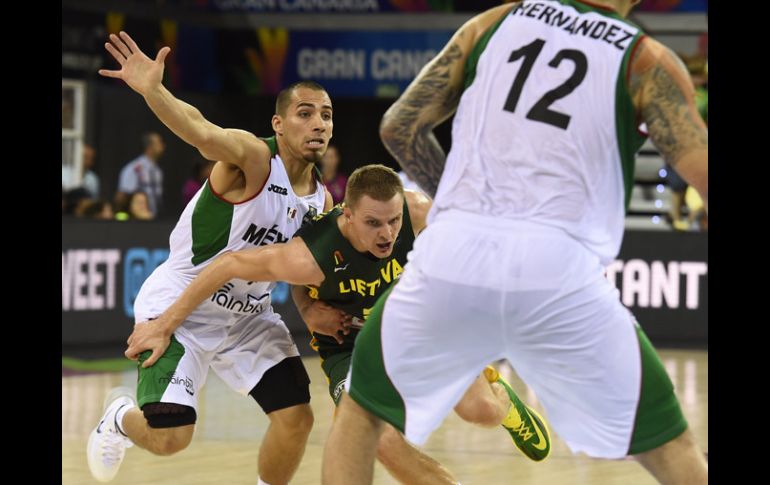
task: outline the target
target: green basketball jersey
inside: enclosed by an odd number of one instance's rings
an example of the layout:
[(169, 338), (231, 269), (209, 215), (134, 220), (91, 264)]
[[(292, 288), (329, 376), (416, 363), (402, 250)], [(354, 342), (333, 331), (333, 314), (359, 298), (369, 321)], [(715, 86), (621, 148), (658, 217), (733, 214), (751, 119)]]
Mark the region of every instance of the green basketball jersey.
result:
[(339, 205), (315, 220), (304, 225), (295, 235), (303, 239), (326, 277), (319, 287), (309, 286), (311, 297), (322, 301), (353, 316), (353, 330), (346, 336), (344, 345), (339, 345), (334, 338), (314, 333), (314, 345), (324, 357), (324, 349), (338, 351), (351, 348), (358, 332), (372, 307), (380, 295), (388, 289), (400, 275), (407, 260), (406, 255), (413, 248), (414, 234), (407, 205), (405, 200), (403, 211), (403, 223), (390, 256), (381, 260), (370, 253), (362, 253), (356, 250), (340, 231), (337, 222), (343, 210)]

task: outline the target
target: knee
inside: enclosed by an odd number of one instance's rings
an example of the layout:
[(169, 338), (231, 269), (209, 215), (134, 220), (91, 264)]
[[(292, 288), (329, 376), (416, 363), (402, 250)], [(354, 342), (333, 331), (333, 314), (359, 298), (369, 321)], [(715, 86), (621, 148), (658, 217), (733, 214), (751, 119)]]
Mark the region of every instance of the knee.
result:
[(312, 409), (309, 405), (300, 405), (294, 414), (293, 426), (296, 431), (296, 433), (304, 435), (309, 435), (314, 423), (314, 417)]
[(404, 437), (394, 428), (390, 426), (386, 426), (381, 434), (377, 444), (376, 454), (377, 458), (384, 466), (388, 467), (396, 462), (399, 455), (398, 451), (406, 445)]
[(192, 425), (189, 430), (180, 428), (172, 428), (156, 434), (153, 438), (153, 446), (151, 450), (154, 454), (162, 456), (169, 456), (183, 450), (188, 447), (191, 441), (193, 433)]
[(270, 414), (272, 424), (280, 428), (282, 435), (294, 438), (306, 439), (309, 435), (314, 423), (314, 416), (311, 407), (307, 404), (303, 404), (275, 412)]
[(314, 415), (312, 409), (309, 405), (303, 405), (301, 410), (298, 415), (296, 425), (295, 425), (299, 432), (305, 435), (309, 435), (311, 431), (314, 424)]
[(162, 456), (169, 456), (181, 451), (187, 447), (190, 443), (174, 438), (162, 438), (156, 442), (155, 454)]
[(476, 399), (462, 406), (457, 406), (455, 409), (456, 413), (465, 421), (482, 426), (488, 427), (492, 427), (500, 424), (505, 417), (505, 410), (501, 407), (500, 403), (492, 399)]

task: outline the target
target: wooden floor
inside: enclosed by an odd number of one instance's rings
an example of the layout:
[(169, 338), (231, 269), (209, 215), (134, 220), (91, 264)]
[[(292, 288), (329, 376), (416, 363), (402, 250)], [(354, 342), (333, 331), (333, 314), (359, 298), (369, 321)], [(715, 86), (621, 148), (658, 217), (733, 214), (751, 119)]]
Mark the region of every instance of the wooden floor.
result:
[[(257, 451), (268, 421), (254, 401), (230, 391), (214, 373), (210, 373), (201, 397), (196, 434), (189, 448), (172, 457), (157, 457), (136, 447), (130, 448), (114, 484), (143, 484), (196, 485), (257, 484)], [(640, 485), (656, 483), (633, 460), (601, 461), (572, 455), (557, 435), (553, 435), (552, 455), (543, 463), (532, 463), (517, 451), (503, 428), (492, 430), (474, 427), (451, 414), (425, 445), (424, 450), (451, 470), (464, 485), (525, 484), (607, 484)], [(103, 399), (109, 389), (117, 385), (135, 386), (135, 372), (62, 377), (62, 484), (96, 484), (89, 474), (85, 453), (87, 437), (101, 416)], [(660, 354), (673, 381), (685, 415), (702, 449), (708, 452), (708, 353), (704, 351), (672, 351), (660, 350)], [(323, 446), (331, 424), (333, 407), (317, 357), (303, 358), (311, 378), (312, 405), (315, 415), (315, 423), (302, 464), (292, 484), (319, 484)], [(542, 411), (533, 394), (512, 372), (510, 367), (503, 366), (501, 372), (529, 404)], [(374, 484), (397, 484), (377, 463)]]

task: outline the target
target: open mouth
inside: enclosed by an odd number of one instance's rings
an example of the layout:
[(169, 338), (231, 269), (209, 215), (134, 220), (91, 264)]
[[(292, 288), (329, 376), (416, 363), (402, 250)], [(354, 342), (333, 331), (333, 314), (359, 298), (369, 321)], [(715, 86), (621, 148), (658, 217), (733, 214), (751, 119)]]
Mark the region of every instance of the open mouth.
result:
[(318, 149), (322, 148), (325, 144), (325, 143), (323, 139), (312, 139), (305, 143), (309, 148), (314, 149)]
[(392, 242), (387, 242), (389, 243), (377, 243), (376, 245), (379, 250), (383, 252), (385, 252), (391, 249), (392, 245)]

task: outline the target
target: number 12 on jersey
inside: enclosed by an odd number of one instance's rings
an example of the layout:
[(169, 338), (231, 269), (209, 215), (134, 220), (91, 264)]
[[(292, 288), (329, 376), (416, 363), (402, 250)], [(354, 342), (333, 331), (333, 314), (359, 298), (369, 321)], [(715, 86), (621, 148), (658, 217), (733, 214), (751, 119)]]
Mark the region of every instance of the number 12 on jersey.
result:
[[(548, 64), (551, 68), (556, 68), (566, 59), (573, 62), (574, 70), (569, 78), (562, 84), (544, 94), (531, 108), (525, 117), (530, 120), (542, 122), (566, 130), (571, 119), (570, 115), (549, 109), (552, 103), (572, 93), (584, 80), (587, 70), (588, 62), (584, 53), (574, 49), (564, 49), (559, 51)], [(512, 113), (515, 112), (524, 85), (535, 63), (545, 44), (545, 40), (537, 39), (531, 43), (512, 52), (507, 62), (514, 62), (523, 58), (522, 65), (515, 78), (504, 105), (503, 109)]]

